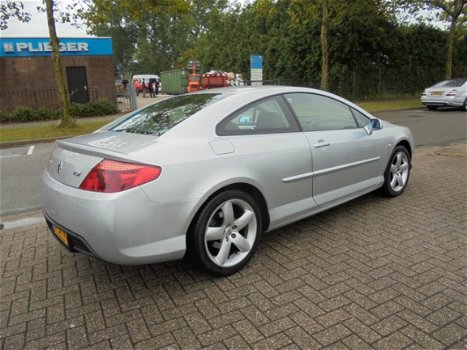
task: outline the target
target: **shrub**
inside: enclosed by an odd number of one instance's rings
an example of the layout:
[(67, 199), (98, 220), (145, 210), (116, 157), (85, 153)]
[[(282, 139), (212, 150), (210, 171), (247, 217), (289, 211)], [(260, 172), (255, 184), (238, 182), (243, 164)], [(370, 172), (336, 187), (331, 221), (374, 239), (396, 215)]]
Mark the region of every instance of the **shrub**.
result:
[[(61, 113), (59, 109), (42, 107), (37, 109), (33, 109), (29, 107), (19, 107), (12, 111), (0, 110), (0, 123), (22, 122), (52, 120), (60, 119)], [(88, 102), (87, 104), (82, 104), (72, 103), (70, 109), (70, 114), (74, 117), (78, 118), (109, 115), (118, 113), (118, 109), (115, 104), (105, 100)]]

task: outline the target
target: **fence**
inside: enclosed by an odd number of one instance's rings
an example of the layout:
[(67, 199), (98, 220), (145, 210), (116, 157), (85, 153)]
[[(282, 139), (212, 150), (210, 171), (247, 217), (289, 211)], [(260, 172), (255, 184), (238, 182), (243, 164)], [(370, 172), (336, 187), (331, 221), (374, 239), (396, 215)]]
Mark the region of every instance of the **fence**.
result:
[[(60, 106), (58, 90), (56, 89), (40, 89), (36, 90), (0, 90), (0, 109), (7, 110), (12, 110), (21, 107), (27, 107), (35, 109), (42, 108), (57, 108)], [(117, 104), (118, 109), (122, 112), (127, 112), (136, 109), (136, 100), (132, 103), (131, 99), (134, 92), (129, 84), (126, 91), (121, 84), (114, 87), (105, 86), (103, 87), (96, 86), (88, 90), (89, 98), (90, 101), (94, 101), (105, 100)]]
[[(350, 99), (358, 99), (394, 97), (408, 95), (418, 95), (426, 88), (439, 81), (444, 80), (444, 70), (427, 70), (419, 69), (413, 70), (408, 68), (386, 69), (376, 66), (366, 66), (364, 71), (349, 71), (343, 74), (331, 77), (329, 83), (329, 91)], [(276, 79), (257, 81), (246, 80), (244, 85), (258, 85), (259, 82), (263, 85), (282, 85), (302, 87), (320, 88), (320, 82), (307, 79)], [(462, 67), (454, 70), (453, 77), (467, 77), (467, 68)]]

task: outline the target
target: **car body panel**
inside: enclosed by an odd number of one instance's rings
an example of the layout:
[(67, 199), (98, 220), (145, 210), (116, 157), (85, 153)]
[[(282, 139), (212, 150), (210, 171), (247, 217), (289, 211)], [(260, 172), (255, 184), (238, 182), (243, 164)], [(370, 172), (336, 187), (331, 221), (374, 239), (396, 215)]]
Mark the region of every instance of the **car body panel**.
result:
[[(381, 171), (382, 164), (386, 157), (387, 142), (381, 129), (369, 136), (362, 128), (354, 129), (319, 131), (313, 131), (305, 133), (309, 141), (313, 159), (313, 195), (317, 203), (321, 205), (337, 199), (342, 196), (352, 195), (352, 191), (358, 192), (368, 186), (368, 179), (373, 184), (377, 184)], [(331, 191), (335, 195), (330, 195)]]
[(68, 232), (74, 233), (84, 240), (93, 250), (97, 257), (110, 262), (120, 264), (141, 264), (178, 259), (183, 257), (186, 248), (185, 237), (186, 226), (177, 224), (179, 215), (188, 215), (193, 204), (188, 201), (180, 203), (155, 203), (151, 201), (140, 187), (117, 193), (108, 193), (98, 197), (92, 192), (80, 190), (63, 184), (53, 179), (48, 173), (43, 172), (43, 210), (48, 218)]
[[(390, 155), (399, 142), (407, 142), (413, 149), (413, 139), (409, 129), (384, 122), (383, 128), (369, 133), (362, 127), (346, 130), (229, 135), (221, 136), (216, 133), (216, 126), (225, 119), (248, 106), (269, 97), (294, 92), (314, 93), (330, 97), (359, 111), (370, 119), (375, 118), (357, 106), (339, 97), (322, 91), (303, 88), (281, 87), (215, 89), (198, 93), (222, 94), (222, 98), (181, 121), (159, 136), (112, 131), (114, 127), (137, 112), (125, 116), (91, 134), (57, 142), (57, 149), (53, 152), (48, 169), (43, 175), (43, 209), (48, 221), (73, 235), (79, 236), (100, 259), (119, 264), (141, 264), (179, 259), (185, 254), (187, 234), (192, 221), (210, 198), (223, 189), (241, 185), (253, 187), (264, 198), (269, 225), (263, 229), (269, 231), (349, 200), (380, 187), (383, 182), (383, 174)], [(98, 193), (79, 189), (80, 184), (93, 167), (103, 159), (159, 166), (162, 170), (158, 179), (118, 193)], [(315, 147), (323, 139), (329, 146)]]

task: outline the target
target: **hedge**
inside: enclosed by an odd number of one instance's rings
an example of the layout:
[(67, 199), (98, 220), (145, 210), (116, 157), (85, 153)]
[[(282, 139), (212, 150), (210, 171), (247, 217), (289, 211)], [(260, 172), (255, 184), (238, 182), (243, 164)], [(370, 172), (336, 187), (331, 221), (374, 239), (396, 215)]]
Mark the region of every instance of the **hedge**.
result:
[[(61, 119), (61, 113), (59, 109), (55, 108), (48, 108), (42, 107), (37, 109), (33, 109), (28, 107), (19, 107), (12, 111), (8, 111), (0, 110), (0, 123), (23, 122), (53, 120)], [(78, 118), (85, 117), (102, 116), (114, 114), (119, 112), (117, 107), (115, 104), (105, 100), (90, 102), (86, 104), (71, 103), (70, 114), (74, 117)]]

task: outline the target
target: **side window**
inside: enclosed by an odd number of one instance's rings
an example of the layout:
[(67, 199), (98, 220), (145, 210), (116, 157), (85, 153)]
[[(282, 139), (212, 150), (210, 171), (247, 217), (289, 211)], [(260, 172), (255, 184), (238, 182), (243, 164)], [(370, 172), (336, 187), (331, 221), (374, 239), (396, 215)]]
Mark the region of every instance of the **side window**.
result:
[(289, 117), (285, 114), (283, 106), (284, 102), (277, 97), (273, 97), (253, 104), (223, 120), (216, 128), (217, 134), (222, 135), (264, 134), (267, 133), (278, 133), (298, 131), (297, 127)]
[(358, 126), (358, 127), (362, 128), (368, 125), (370, 120), (370, 119), (360, 112), (352, 108), (352, 112), (357, 122)]
[(357, 124), (348, 106), (340, 102), (328, 97), (314, 94), (303, 93), (285, 94), (286, 99), (296, 115), (302, 127), (303, 131), (335, 130), (357, 128)]

